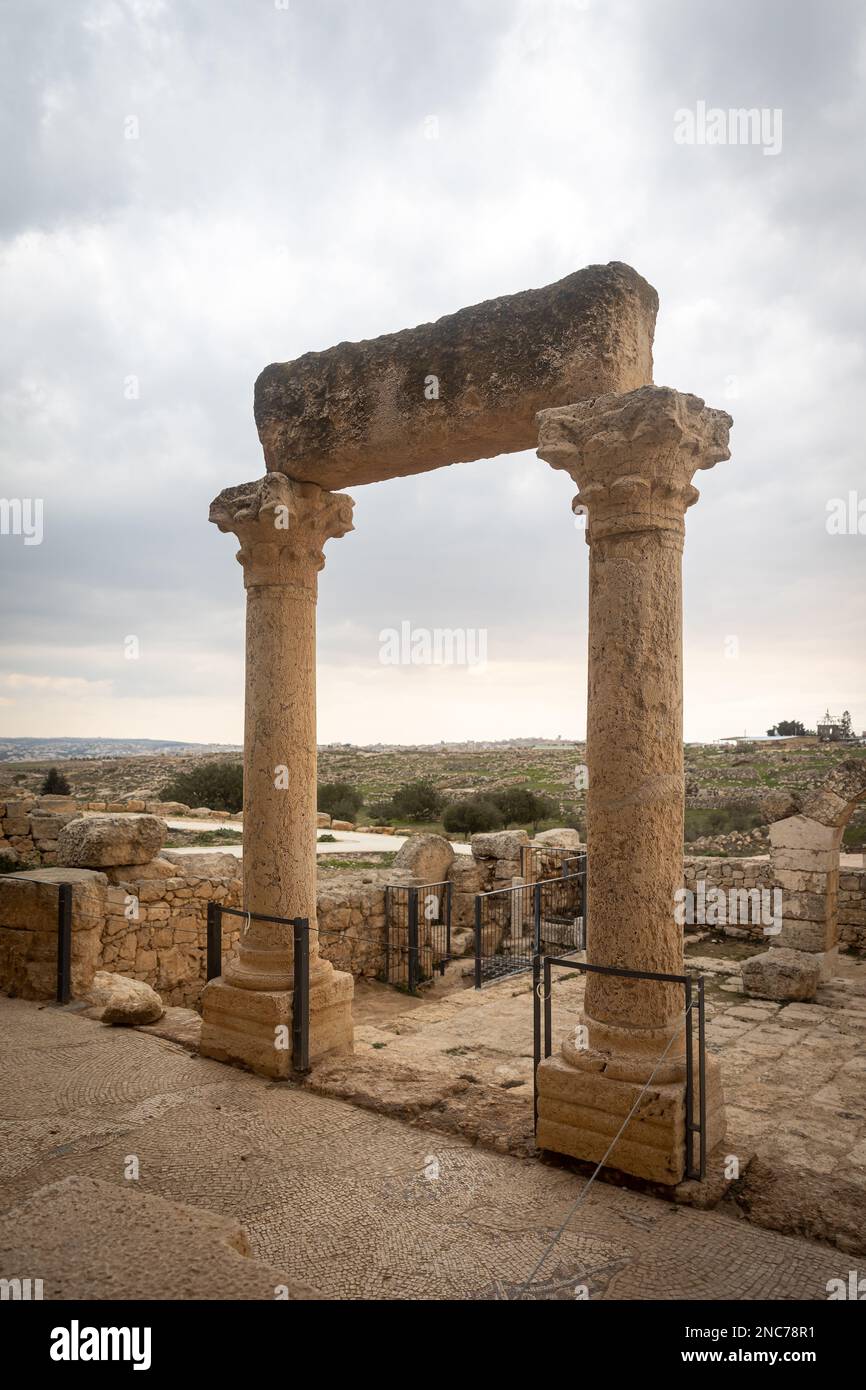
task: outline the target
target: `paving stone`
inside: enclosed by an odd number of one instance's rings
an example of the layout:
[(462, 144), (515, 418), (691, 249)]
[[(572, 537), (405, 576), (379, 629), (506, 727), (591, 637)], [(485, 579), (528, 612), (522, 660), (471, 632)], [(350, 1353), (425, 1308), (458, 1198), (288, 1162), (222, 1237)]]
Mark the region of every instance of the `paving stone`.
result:
[[(528, 1297), (573, 1301), (575, 1284), (585, 1283), (596, 1299), (825, 1299), (827, 1281), (839, 1275), (840, 1252), (714, 1211), (698, 1211), (613, 1186), (594, 1185), (575, 1219), (556, 1237), (584, 1190), (584, 1178), (564, 1169), (507, 1155), (300, 1088), (192, 1056), (176, 1043), (138, 1031), (107, 1030), (75, 1013), (2, 999), (0, 1021), (7, 1047), (0, 1083), (0, 1153), (4, 1167), (3, 1208), (21, 1207), (48, 1185), (70, 1177), (120, 1185), (128, 1155), (139, 1158), (138, 1193), (214, 1213), (240, 1225), (250, 1246), (249, 1295), (260, 1296), (259, 1264), (342, 1299), (478, 1299)], [(87, 1246), (82, 1242), (78, 1266), (74, 1225), (63, 1246), (63, 1269), (80, 1269), (79, 1297), (89, 1296)], [(11, 1267), (32, 1246), (23, 1227), (16, 1247), (13, 1227), (3, 1260)], [(790, 1219), (768, 1187), (767, 1219)], [(498, 1092), (503, 1101), (522, 1106), (513, 1090)], [(542, 1264), (532, 1289), (523, 1289), (539, 1260)], [(495, 1016), (495, 1005), (484, 1004), (478, 1014)], [(127, 1236), (117, 1222), (120, 1251)], [(418, 1046), (415, 1037), (394, 1046)]]

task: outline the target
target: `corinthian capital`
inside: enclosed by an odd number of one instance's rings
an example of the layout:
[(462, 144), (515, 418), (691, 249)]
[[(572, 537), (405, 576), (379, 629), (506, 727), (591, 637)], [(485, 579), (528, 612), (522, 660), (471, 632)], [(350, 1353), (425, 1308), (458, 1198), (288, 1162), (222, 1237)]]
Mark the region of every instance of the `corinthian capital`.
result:
[(700, 397), (649, 384), (624, 394), (613, 394), (539, 412), (539, 457), (570, 474), (580, 489), (573, 506), (588, 513), (587, 541), (630, 532), (657, 530), (683, 535), (685, 510), (700, 497), (691, 480), (695, 472), (730, 457), (727, 440), (733, 419), (723, 411), (707, 407)]
[(245, 586), (286, 585), (307, 589), (315, 595), (317, 574), (325, 562), (323, 547), (328, 539), (341, 536), (353, 529), (352, 514), (354, 503), (352, 497), (327, 491), (314, 484), (297, 482), (279, 473), (269, 473), (263, 478), (223, 490), (211, 504), (208, 518), (222, 531), (235, 533), (241, 543), (237, 558), (243, 567)]

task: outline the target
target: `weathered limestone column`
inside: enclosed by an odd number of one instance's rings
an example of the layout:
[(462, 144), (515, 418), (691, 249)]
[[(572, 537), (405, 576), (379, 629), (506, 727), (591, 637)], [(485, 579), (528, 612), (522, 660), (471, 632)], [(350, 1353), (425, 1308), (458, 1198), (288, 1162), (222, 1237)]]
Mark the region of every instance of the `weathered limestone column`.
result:
[[(675, 917), (675, 892), (683, 885), (682, 606), (681, 562), (686, 510), (699, 496), (691, 481), (694, 472), (727, 458), (730, 417), (696, 397), (648, 385), (634, 391), (540, 412), (540, 457), (571, 474), (580, 490), (573, 506), (586, 514), (590, 550), (587, 756), (588, 890), (588, 959), (591, 963), (673, 974), (683, 973), (683, 932)], [(540, 1067), (538, 1145), (586, 1160), (600, 1160), (651, 1074), (654, 1080), (609, 1159), (611, 1167), (672, 1185), (682, 1179), (685, 1167), (683, 990), (678, 986), (588, 974), (582, 1028)], [(709, 1146), (724, 1137), (724, 1115), (718, 1067), (708, 1057)], [(665, 1061), (652, 1072), (668, 1045)]]
[[(352, 529), (353, 499), (271, 473), (261, 480), (224, 490), (211, 505), (210, 519), (223, 531), (237, 535), (247, 594), (243, 862), (244, 908), (252, 913), (285, 918), (303, 917), (310, 921), (310, 1057), (352, 1049), (352, 979), (319, 956), (316, 926), (316, 620), (317, 574), (324, 564), (323, 543)], [(284, 1041), (291, 1034), (293, 977), (292, 927), (252, 920), (241, 938), (236, 959), (203, 992), (202, 1054), (242, 1062), (267, 1075), (287, 1075), (291, 1058)]]

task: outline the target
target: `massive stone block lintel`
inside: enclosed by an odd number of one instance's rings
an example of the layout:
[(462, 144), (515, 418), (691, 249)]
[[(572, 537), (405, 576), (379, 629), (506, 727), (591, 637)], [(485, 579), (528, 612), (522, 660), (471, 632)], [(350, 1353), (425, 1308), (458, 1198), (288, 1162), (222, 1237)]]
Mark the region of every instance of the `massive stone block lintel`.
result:
[(255, 418), (268, 470), (332, 490), (536, 447), (536, 411), (610, 393), (625, 393), (652, 381), (652, 347), (658, 300), (655, 290), (627, 264), (615, 262), (584, 268), (547, 287), (486, 301), (416, 328), (306, 354), (294, 361), (269, 365), (255, 385)]

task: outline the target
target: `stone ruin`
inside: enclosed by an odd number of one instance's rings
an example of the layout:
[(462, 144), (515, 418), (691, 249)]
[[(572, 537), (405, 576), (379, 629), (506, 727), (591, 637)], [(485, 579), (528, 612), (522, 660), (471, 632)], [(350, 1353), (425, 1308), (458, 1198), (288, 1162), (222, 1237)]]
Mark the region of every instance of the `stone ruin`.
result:
[[(45, 866), (0, 876), (0, 989), (17, 997), (53, 999), (56, 987), (57, 885), (72, 885), (71, 976), (75, 998), (91, 994), (95, 975), (109, 971), (157, 991), (164, 1004), (197, 1008), (206, 982), (206, 913), (209, 900), (236, 908), (242, 905), (243, 864), (234, 854), (217, 851), (191, 852), (165, 849), (166, 823), (153, 814), (95, 814), (82, 816), (67, 807), (50, 813), (44, 807), (32, 813), (40, 833), (47, 813), (56, 818)], [(520, 849), (530, 841), (523, 830), (473, 836), (469, 854), (456, 854), (448, 841), (437, 835), (413, 834), (399, 849), (392, 867), (317, 872), (316, 917), (325, 938), (322, 954), (332, 967), (356, 980), (384, 978), (387, 957), (386, 886), (393, 884), (420, 886), (446, 880), (452, 883), (452, 954), (456, 957), (473, 953), (475, 893), (512, 884), (520, 869)], [(222, 947), (226, 965), (234, 958), (242, 923), (228, 915), (223, 920)]]
[[(656, 292), (628, 266), (613, 263), (580, 271), (553, 286), (481, 304), (413, 330), (337, 347), (266, 368), (255, 385), (255, 415), (267, 471), (263, 478), (224, 490), (211, 506), (211, 521), (237, 537), (247, 597), (244, 846), (244, 906), (256, 915), (310, 920), (310, 1059), (352, 1050), (352, 978), (320, 957), (316, 927), (315, 827), (316, 823), (315, 626), (317, 582), (327, 541), (352, 531), (352, 499), (335, 490), (535, 446), (540, 457), (575, 479), (590, 552), (588, 731), (589, 962), (677, 974), (683, 971), (683, 935), (673, 917), (674, 894), (683, 879), (682, 626), (681, 565), (686, 510), (699, 498), (692, 476), (726, 458), (730, 417), (694, 396), (652, 384), (652, 343), (658, 302)], [(539, 1146), (584, 1159), (600, 1160), (630, 1107), (650, 1081), (648, 1097), (617, 1150), (617, 1165), (640, 1176), (677, 1184), (685, 1171), (683, 1013), (677, 987), (593, 974), (586, 991), (587, 1050), (566, 1046), (539, 1068)], [(201, 1052), (271, 1070), (275, 1027), (291, 1025), (294, 982), (290, 928), (254, 919), (222, 977), (204, 990)], [(706, 1104), (711, 1147), (725, 1132), (718, 1063), (709, 1057)]]
[(782, 930), (770, 941), (769, 950), (743, 963), (743, 981), (748, 993), (759, 998), (798, 1001), (813, 1000), (820, 985), (833, 977), (838, 959), (840, 932), (840, 895), (845, 909), (862, 917), (864, 901), (862, 882), (854, 892), (855, 902), (850, 902), (852, 873), (840, 874), (840, 855), (844, 830), (856, 806), (866, 798), (866, 764), (852, 759), (837, 767), (823, 785), (805, 797), (796, 813), (776, 822), (770, 826), (770, 880), (782, 890)]

